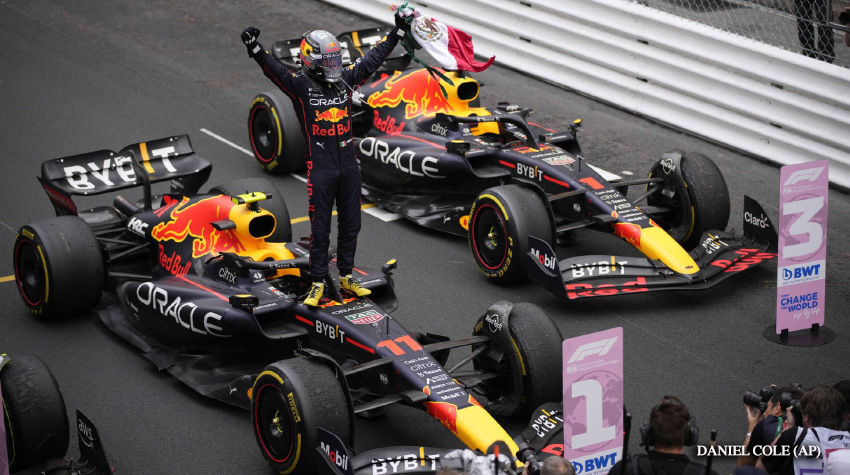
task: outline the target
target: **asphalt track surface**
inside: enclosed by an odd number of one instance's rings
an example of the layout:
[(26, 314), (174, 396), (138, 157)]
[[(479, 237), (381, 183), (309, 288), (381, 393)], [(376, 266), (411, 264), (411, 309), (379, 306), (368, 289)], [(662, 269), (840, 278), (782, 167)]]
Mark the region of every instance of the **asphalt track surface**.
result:
[[(247, 412), (201, 397), (166, 373), (160, 372), (131, 346), (107, 330), (94, 313), (55, 322), (36, 322), (24, 308), (12, 279), (12, 245), (16, 230), (28, 221), (52, 215), (52, 208), (36, 179), (42, 160), (102, 149), (117, 150), (128, 144), (188, 132), (198, 154), (214, 164), (210, 185), (235, 177), (264, 176), (252, 158), (236, 147), (249, 148), (246, 126), (248, 107), (254, 95), (274, 87), (247, 56), (238, 36), (245, 26), (260, 26), (265, 45), (320, 27), (336, 32), (376, 24), (316, 2), (92, 1), (35, 1), (0, 1), (0, 250), (0, 331), (0, 351), (37, 353), (54, 371), (70, 411), (81, 408), (98, 426), (116, 473), (271, 473), (255, 444)], [(549, 312), (567, 338), (619, 326), (625, 328), (625, 401), (635, 418), (635, 429), (646, 421), (650, 407), (664, 394), (678, 395), (690, 406), (706, 441), (710, 429), (718, 429), (721, 444), (741, 443), (746, 427), (741, 397), (745, 391), (773, 383), (801, 382), (804, 386), (850, 378), (850, 343), (848, 246), (850, 197), (832, 190), (829, 199), (826, 322), (839, 336), (833, 343), (817, 348), (784, 347), (762, 338), (762, 331), (774, 322), (776, 263), (769, 263), (703, 292), (664, 293), (564, 302), (530, 283), (502, 288), (486, 282), (473, 263), (466, 240), (425, 230), (402, 220), (387, 222), (365, 215), (359, 240), (358, 263), (377, 267), (393, 256), (400, 263), (395, 278), (401, 306), (395, 316), (409, 328), (459, 337), (468, 336), (477, 317), (499, 299), (534, 302)], [(740, 230), (743, 193), (756, 197), (777, 221), (779, 169), (498, 66), (494, 66), (480, 75), (482, 104), (490, 105), (507, 98), (536, 110), (535, 120), (552, 128), (565, 128), (575, 117), (585, 120), (580, 136), (586, 158), (607, 170), (644, 175), (665, 150), (676, 148), (699, 151), (715, 159), (725, 176), (733, 199), (730, 226)], [(388, 445), (461, 446), (441, 425), (420, 411), (395, 406), (384, 421), (357, 420), (357, 451)], [(634, 252), (616, 238), (577, 232), (573, 246), (558, 248), (560, 256), (603, 253), (628, 254)], [(285, 175), (275, 179), (294, 218), (306, 215), (306, 187), (302, 181)], [(733, 459), (717, 459), (714, 467), (723, 474), (732, 471)], [(293, 224), (295, 236), (309, 234), (307, 222)], [(514, 435), (526, 422), (504, 421)], [(637, 430), (632, 430), (631, 447), (637, 447)], [(77, 455), (75, 435), (69, 455)], [(81, 205), (106, 203), (93, 198)]]

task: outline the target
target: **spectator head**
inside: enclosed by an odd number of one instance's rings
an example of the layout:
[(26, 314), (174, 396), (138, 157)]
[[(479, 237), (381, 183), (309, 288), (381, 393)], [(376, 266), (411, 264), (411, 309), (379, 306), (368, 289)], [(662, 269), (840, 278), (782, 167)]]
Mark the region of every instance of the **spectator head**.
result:
[(786, 410), (782, 406), (783, 398), (785, 399), (786, 405), (791, 399), (799, 401), (803, 395), (803, 391), (796, 387), (787, 386), (776, 388), (768, 402), (765, 413), (777, 416), (784, 416)]
[(814, 388), (806, 392), (801, 399), (801, 411), (803, 415), (805, 427), (823, 427), (834, 430), (838, 430), (843, 419), (845, 404), (844, 398), (840, 392), (833, 388), (821, 385)]
[(650, 415), (650, 426), (655, 449), (679, 449), (684, 446), (686, 433), (688, 429), (690, 421), (690, 415), (687, 407), (676, 396), (664, 396), (652, 409)]
[(553, 456), (545, 459), (542, 464), (541, 471), (541, 475), (577, 475), (571, 462), (561, 457)]
[(850, 419), (850, 380), (842, 380), (834, 385), (833, 388), (840, 392), (844, 398), (844, 420)]

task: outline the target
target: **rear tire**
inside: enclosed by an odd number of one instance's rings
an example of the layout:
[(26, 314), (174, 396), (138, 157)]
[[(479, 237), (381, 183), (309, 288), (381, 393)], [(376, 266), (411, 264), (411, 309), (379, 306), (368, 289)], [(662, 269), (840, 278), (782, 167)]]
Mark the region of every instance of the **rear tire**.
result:
[[(703, 234), (710, 230), (725, 230), (729, 220), (730, 208), (730, 200), (727, 186), (722, 174), (714, 162), (706, 156), (698, 153), (685, 153), (681, 159), (681, 173), (684, 183), (679, 180), (677, 174), (665, 172), (662, 160), (657, 161), (650, 173), (650, 177), (661, 177), (666, 179), (662, 189), (647, 197), (648, 205), (669, 207), (673, 210), (661, 215), (651, 217), (674, 238), (684, 249), (689, 251), (698, 245)], [(686, 208), (683, 198), (686, 192), (691, 206)]]
[(281, 174), (300, 171), (306, 168), (305, 146), (300, 123), (289, 100), (285, 98), (277, 91), (270, 91), (258, 95), (253, 99), (248, 118), (248, 125), (249, 137), (253, 153), (259, 165), (266, 171), (272, 174)]
[(34, 317), (41, 319), (55, 319), (86, 312), (98, 304), (104, 289), (105, 277), (104, 263), (100, 245), (86, 222), (77, 216), (61, 216), (41, 220), (25, 225), (20, 229), (15, 239), (13, 259), (18, 290), (26, 306)]
[(221, 184), (214, 187), (209, 190), (210, 193), (218, 193), (233, 197), (248, 192), (272, 192), (272, 198), (259, 203), (261, 208), (265, 209), (274, 215), (277, 224), (274, 232), (267, 239), (268, 242), (291, 242), (292, 236), (292, 232), (290, 216), (284, 199), (281, 192), (270, 181), (263, 178), (245, 178), (225, 184)]
[(517, 185), (504, 185), (484, 190), (475, 200), (471, 209), (468, 238), (471, 251), (479, 268), (488, 279), (498, 283), (504, 283), (528, 280), (528, 236), (532, 235), (551, 243), (553, 232), (552, 222), (545, 203), (537, 193), (530, 189)]
[(9, 362), (0, 370), (0, 385), (2, 389), (3, 408), (5, 417), (6, 441), (10, 464), (10, 471), (14, 472), (35, 466), (51, 459), (63, 458), (68, 450), (69, 442), (69, 424), (64, 400), (57, 382), (48, 367), (35, 355), (18, 354), (11, 357)]
[[(527, 417), (542, 403), (562, 400), (561, 350), (563, 339), (559, 329), (548, 315), (538, 306), (528, 303), (519, 303), (514, 305), (508, 317), (508, 325), (514, 351), (518, 352), (520, 367), (513, 367), (509, 355), (504, 354), (494, 346), (474, 359), (473, 364), (476, 369), (485, 369), (501, 372), (505, 376), (485, 382), (473, 390), (476, 395), (481, 395), (487, 402), (484, 407), (491, 413), (504, 416), (516, 416)], [(514, 387), (512, 375), (516, 372), (522, 373), (522, 387)], [(506, 400), (512, 395), (521, 395), (521, 402), (518, 408)], [(473, 335), (478, 335), (485, 322), (486, 315), (480, 318), (475, 328), (480, 330)]]
[(252, 391), (252, 405), (251, 414), (255, 437), (264, 458), (278, 472), (296, 475), (301, 474), (314, 474), (318, 472), (319, 457), (317, 453), (317, 426), (335, 434), (347, 445), (351, 445), (350, 435), (353, 422), (344, 390), (331, 368), (316, 360), (308, 358), (295, 358), (274, 363), (266, 367), (255, 381)]

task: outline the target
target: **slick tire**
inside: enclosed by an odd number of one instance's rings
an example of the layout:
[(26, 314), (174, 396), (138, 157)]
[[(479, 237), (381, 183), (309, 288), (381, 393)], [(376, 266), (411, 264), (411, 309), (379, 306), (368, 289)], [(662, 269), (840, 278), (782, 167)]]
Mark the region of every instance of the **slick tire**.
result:
[(471, 208), (468, 238), (471, 251), (480, 270), (490, 280), (499, 283), (506, 283), (528, 280), (528, 235), (551, 241), (553, 234), (553, 227), (547, 205), (537, 193), (530, 189), (517, 185), (504, 185), (484, 190), (475, 200)]
[[(501, 372), (503, 376), (486, 382), (475, 389), (474, 393), (486, 399), (485, 408), (491, 413), (504, 416), (528, 417), (537, 407), (546, 402), (559, 401), (563, 398), (562, 392), (561, 353), (563, 338), (558, 328), (548, 315), (538, 306), (528, 303), (519, 303), (514, 305), (508, 317), (508, 326), (513, 345), (513, 351), (517, 352), (519, 367), (514, 367), (511, 358), (495, 348), (491, 351), (486, 351), (472, 360), (475, 369)], [(516, 407), (505, 400), (512, 395), (520, 395), (520, 405)], [(521, 373), (521, 387), (514, 384), (512, 374)], [(482, 325), (486, 325), (485, 316), (480, 317), (475, 328), (480, 329)]]
[(252, 102), (248, 119), (248, 125), (249, 137), (253, 153), (259, 165), (267, 172), (274, 174), (282, 174), (300, 171), (306, 169), (306, 161), (304, 141), (299, 122), (290, 101), (277, 91), (270, 91), (257, 95)]
[(64, 399), (53, 375), (47, 366), (36, 356), (24, 354), (11, 355), (10, 361), (0, 370), (0, 385), (2, 389), (3, 410), (5, 418), (6, 444), (10, 462), (10, 473), (35, 466), (51, 459), (63, 458), (68, 450), (69, 442), (69, 424)]
[(105, 277), (104, 260), (99, 243), (87, 223), (77, 216), (61, 216), (36, 221), (20, 228), (15, 239), (13, 261), (17, 286), (25, 305), (33, 316), (39, 319), (56, 319), (85, 312), (98, 305), (104, 289)]
[[(647, 198), (649, 205), (671, 207), (671, 211), (663, 215), (653, 216), (657, 223), (688, 251), (697, 246), (704, 232), (711, 230), (725, 230), (729, 220), (730, 208), (729, 192), (723, 175), (714, 162), (706, 156), (698, 153), (685, 153), (681, 159), (681, 175), (684, 181), (677, 179), (678, 175), (665, 173), (661, 161), (656, 162), (650, 173), (650, 178), (659, 176), (668, 180), (664, 185), (664, 189), (673, 192), (666, 195), (660, 192), (654, 193)], [(683, 193), (687, 193), (691, 206), (684, 206)]]
[(346, 445), (351, 446), (350, 435), (353, 421), (344, 390), (332, 368), (314, 359), (308, 358), (293, 358), (268, 365), (255, 381), (252, 391), (251, 414), (255, 437), (265, 460), (278, 472), (295, 475), (318, 473), (319, 459), (317, 452), (317, 426), (336, 434)]
[(210, 193), (220, 193), (229, 196), (236, 196), (250, 192), (271, 192), (273, 198), (259, 202), (260, 207), (267, 210), (274, 215), (276, 222), (276, 227), (274, 232), (267, 239), (268, 242), (291, 242), (292, 236), (292, 230), (289, 212), (282, 194), (270, 181), (263, 178), (248, 178), (244, 179), (236, 180), (230, 183), (217, 185), (209, 190)]

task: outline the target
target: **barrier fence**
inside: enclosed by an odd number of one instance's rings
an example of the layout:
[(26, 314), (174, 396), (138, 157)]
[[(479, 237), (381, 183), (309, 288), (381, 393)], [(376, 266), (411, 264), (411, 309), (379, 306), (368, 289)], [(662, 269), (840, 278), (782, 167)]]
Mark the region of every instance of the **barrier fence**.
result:
[[(472, 34), (477, 52), (483, 56), (497, 55), (497, 63), (587, 95), (598, 100), (781, 165), (829, 159), (831, 184), (850, 191), (850, 70), (840, 66), (849, 53), (843, 41), (834, 43), (835, 63), (807, 56), (806, 51), (795, 38), (798, 34), (793, 14), (770, 5), (770, 0), (561, 0), (557, 2), (537, 0), (457, 0), (450, 2), (414, 2), (425, 14)], [(385, 23), (391, 21), (386, 0), (322, 0)], [(837, 30), (830, 29), (833, 39), (842, 39)]]

